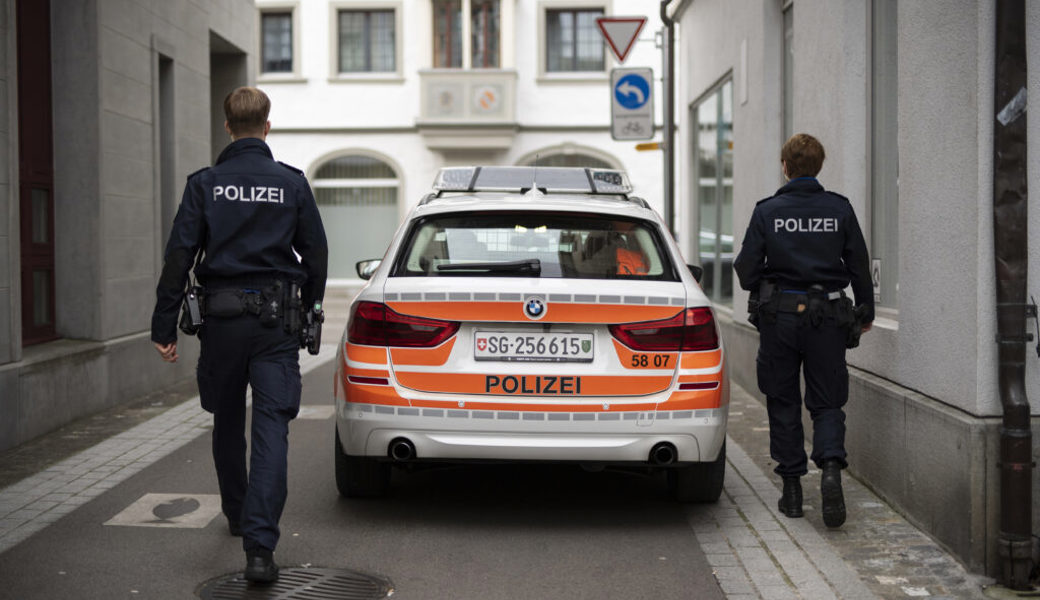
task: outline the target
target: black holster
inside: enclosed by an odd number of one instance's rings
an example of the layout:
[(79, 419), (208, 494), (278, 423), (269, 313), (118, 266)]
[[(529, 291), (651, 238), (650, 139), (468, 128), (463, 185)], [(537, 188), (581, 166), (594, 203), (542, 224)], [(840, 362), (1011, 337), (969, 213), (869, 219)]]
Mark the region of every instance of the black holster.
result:
[(204, 320), (203, 305), (203, 289), (198, 286), (191, 286), (186, 289), (183, 299), (181, 315), (179, 323), (179, 329), (187, 335), (196, 335), (203, 324)]
[(862, 333), (862, 329), (867, 310), (867, 305), (862, 305), (852, 308), (852, 300), (844, 299), (848, 302), (849, 323), (847, 333), (846, 348), (850, 349), (858, 347)]
[(285, 303), (286, 309), (284, 323), (285, 331), (289, 334), (295, 336), (299, 336), (301, 331), (302, 301), (300, 297), (300, 290), (299, 285), (294, 282), (288, 286), (288, 293), (285, 299)]
[(774, 281), (770, 280), (761, 280), (757, 293), (753, 291), (748, 301), (749, 321), (757, 328), (760, 323), (771, 324), (776, 323), (776, 317), (779, 307), (779, 300), (780, 294)]

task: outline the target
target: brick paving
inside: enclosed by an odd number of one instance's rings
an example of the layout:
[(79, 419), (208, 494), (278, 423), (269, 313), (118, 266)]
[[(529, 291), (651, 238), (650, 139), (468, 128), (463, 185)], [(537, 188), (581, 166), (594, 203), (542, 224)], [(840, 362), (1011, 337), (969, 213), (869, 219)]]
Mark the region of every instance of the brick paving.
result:
[[(723, 498), (710, 522), (691, 522), (699, 539), (719, 543), (719, 537), (725, 537), (731, 553), (709, 554), (709, 561), (731, 561), (718, 566), (716, 576), (729, 598), (880, 598), (884, 599), (931, 598), (935, 600), (973, 600), (985, 598), (982, 587), (991, 581), (969, 572), (951, 555), (845, 471), (842, 478), (849, 518), (843, 528), (827, 529), (818, 510), (820, 471), (813, 468), (802, 481), (805, 494), (805, 518), (789, 519), (777, 511), (781, 480), (771, 472), (775, 464), (769, 456), (768, 419), (763, 402), (738, 385), (732, 385), (729, 425), (728, 468)], [(745, 525), (732, 518), (735, 511)], [(761, 552), (770, 558), (768, 562), (761, 560)], [(748, 590), (748, 579), (754, 589)]]

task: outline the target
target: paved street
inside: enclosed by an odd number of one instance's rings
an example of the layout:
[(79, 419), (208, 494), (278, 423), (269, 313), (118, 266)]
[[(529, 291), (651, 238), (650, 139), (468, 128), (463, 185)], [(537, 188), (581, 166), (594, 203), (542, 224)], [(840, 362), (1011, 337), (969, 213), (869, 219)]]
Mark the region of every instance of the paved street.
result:
[[(586, 472), (572, 466), (467, 466), (396, 475), (391, 497), (380, 501), (346, 501), (337, 496), (333, 480), (331, 381), (335, 343), (344, 324), (349, 291), (337, 290), (327, 301), (326, 345), (319, 356), (300, 355), (305, 375), (303, 412), (291, 429), (290, 492), (277, 559), (284, 566), (342, 567), (379, 575), (394, 583), (394, 598), (808, 598), (982, 598), (980, 579), (965, 572), (956, 561), (860, 484), (845, 478), (850, 521), (838, 532), (825, 529), (816, 508), (819, 473), (806, 477), (806, 519), (787, 520), (776, 511), (777, 481), (771, 474), (764, 407), (745, 390), (733, 387), (725, 494), (717, 505), (681, 506), (667, 500), (663, 480), (618, 471)], [(209, 419), (187, 386), (70, 426), (0, 457), (0, 598), (193, 598), (201, 583), (243, 568), (239, 539), (230, 537), (219, 511), (215, 477), (209, 454)]]

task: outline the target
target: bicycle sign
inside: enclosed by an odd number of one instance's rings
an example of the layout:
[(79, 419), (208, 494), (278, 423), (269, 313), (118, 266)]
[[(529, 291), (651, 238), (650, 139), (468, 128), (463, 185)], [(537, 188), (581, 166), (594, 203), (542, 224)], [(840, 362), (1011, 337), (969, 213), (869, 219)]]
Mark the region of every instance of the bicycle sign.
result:
[(613, 140), (641, 140), (650, 139), (654, 136), (653, 115), (653, 71), (649, 68), (616, 68), (611, 71), (611, 101), (612, 107), (611, 132)]

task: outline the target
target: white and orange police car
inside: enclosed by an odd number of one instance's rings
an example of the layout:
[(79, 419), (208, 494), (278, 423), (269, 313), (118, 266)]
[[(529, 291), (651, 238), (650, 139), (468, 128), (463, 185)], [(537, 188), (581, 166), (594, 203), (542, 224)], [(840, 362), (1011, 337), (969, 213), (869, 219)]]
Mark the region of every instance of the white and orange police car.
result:
[(687, 266), (663, 222), (643, 200), (630, 196), (631, 186), (624, 172), (581, 168), (511, 167), (459, 167), (440, 170), (431, 193), (411, 212), (397, 232), (383, 260), (358, 262), (358, 273), (369, 281), (352, 302), (348, 324), (338, 350), (335, 386), (337, 422), (335, 441), (337, 487), (344, 496), (378, 496), (387, 490), (392, 465), (430, 461), (569, 461), (594, 465), (624, 465), (668, 472), (679, 501), (716, 502), (723, 486), (729, 390), (723, 347), (710, 303), (698, 285), (699, 268)]

